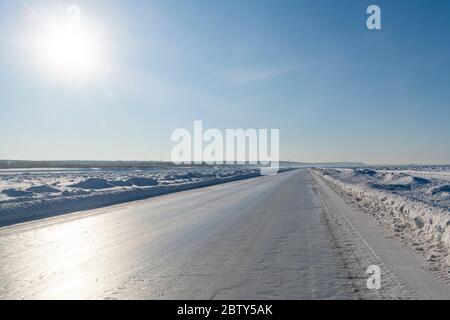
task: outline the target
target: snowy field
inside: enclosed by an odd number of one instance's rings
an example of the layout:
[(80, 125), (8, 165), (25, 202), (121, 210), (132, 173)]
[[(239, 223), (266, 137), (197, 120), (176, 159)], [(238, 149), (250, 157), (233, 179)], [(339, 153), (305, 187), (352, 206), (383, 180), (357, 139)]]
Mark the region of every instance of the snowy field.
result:
[(259, 170), (240, 167), (224, 168), (198, 167), (194, 168), (184, 167), (154, 168), (134, 170), (130, 169), (8, 169), (0, 170), (0, 227), (37, 218), (47, 217), (59, 214), (96, 208), (150, 197), (163, 194), (258, 176)]
[(450, 166), (405, 166), (403, 167), (370, 167), (350, 169), (319, 169), (315, 170), (339, 192), (347, 196), (367, 212), (371, 214), (380, 222), (391, 226), (397, 235), (408, 240), (412, 246), (416, 246), (418, 251), (423, 250), (427, 253), (427, 260), (442, 260), (450, 266)]

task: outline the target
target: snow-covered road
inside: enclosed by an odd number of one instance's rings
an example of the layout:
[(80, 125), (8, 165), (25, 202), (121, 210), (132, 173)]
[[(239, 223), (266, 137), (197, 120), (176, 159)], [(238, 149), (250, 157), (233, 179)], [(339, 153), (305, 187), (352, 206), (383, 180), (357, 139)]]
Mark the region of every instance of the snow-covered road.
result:
[[(291, 299), (314, 298), (320, 299), (385, 298), (450, 298), (450, 287), (423, 269), (417, 257), (402, 247), (397, 240), (387, 238), (374, 222), (352, 210), (328, 186), (306, 169), (281, 173), (274, 177), (261, 177), (162, 196), (150, 199), (17, 225), (0, 229), (0, 298), (53, 299), (122, 299), (135, 298), (172, 299), (176, 298), (197, 299), (225, 299), (232, 298), (261, 299), (282, 298)], [(382, 290), (367, 290), (365, 269), (372, 264), (380, 265), (382, 272)]]

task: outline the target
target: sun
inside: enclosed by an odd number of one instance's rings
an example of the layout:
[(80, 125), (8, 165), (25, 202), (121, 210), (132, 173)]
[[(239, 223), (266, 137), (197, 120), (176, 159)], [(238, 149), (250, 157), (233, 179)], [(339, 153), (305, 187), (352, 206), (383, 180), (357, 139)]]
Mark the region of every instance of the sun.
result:
[(91, 78), (95, 78), (99, 73), (104, 62), (99, 39), (93, 31), (83, 27), (74, 27), (66, 24), (48, 23), (40, 31), (36, 38), (36, 44), (38, 52), (40, 66), (48, 73), (53, 75), (70, 79), (80, 79), (85, 80)]
[(98, 62), (98, 49), (88, 33), (85, 32), (81, 29), (76, 30), (65, 27), (59, 28), (55, 27), (47, 31), (43, 39), (42, 48), (44, 56), (49, 67), (67, 75), (78, 76), (88, 75), (95, 73)]

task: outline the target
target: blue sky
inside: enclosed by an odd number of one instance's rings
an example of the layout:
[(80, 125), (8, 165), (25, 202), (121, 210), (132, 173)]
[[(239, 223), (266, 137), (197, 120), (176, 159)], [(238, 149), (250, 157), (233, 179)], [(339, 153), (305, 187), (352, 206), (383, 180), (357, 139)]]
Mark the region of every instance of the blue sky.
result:
[[(300, 161), (363, 161), (369, 163), (450, 163), (450, 2), (437, 0), (353, 1), (183, 0), (139, 1), (32, 1), (2, 0), (0, 4), (0, 159), (116, 159), (157, 160), (169, 158), (171, 147), (170, 134), (177, 128), (192, 128), (194, 120), (203, 120), (205, 128), (280, 128), (281, 158)], [(46, 12), (58, 18), (64, 17), (66, 7), (71, 4), (79, 5), (84, 22), (100, 30), (105, 69), (87, 82), (77, 82), (51, 78), (35, 65), (35, 53), (28, 45), (36, 33), (36, 20), (30, 10), (40, 13)], [(371, 4), (380, 5), (382, 12), (382, 30), (370, 31), (366, 28), (366, 8)]]

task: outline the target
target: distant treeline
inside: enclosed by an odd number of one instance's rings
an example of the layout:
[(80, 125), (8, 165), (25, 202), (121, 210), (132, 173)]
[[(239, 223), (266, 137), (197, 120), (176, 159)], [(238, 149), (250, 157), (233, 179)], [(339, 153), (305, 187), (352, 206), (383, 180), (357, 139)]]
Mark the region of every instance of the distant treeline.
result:
[[(20, 160), (0, 160), (0, 169), (25, 169), (48, 168), (88, 169), (92, 168), (111, 169), (138, 169), (153, 168), (176, 167), (209, 167), (212, 165), (204, 164), (189, 164), (177, 165), (169, 161), (105, 161), (83, 160), (68, 160), (60, 161), (56, 160), (42, 161)], [(215, 165), (221, 167), (228, 167), (243, 166), (243, 164), (239, 164), (227, 164)], [(250, 167), (254, 167), (256, 165), (247, 165)]]
[(320, 162), (316, 163), (296, 163), (301, 167), (309, 167), (328, 168), (348, 168), (363, 167), (367, 166), (365, 163), (361, 162)]
[(43, 168), (141, 168), (164, 167), (174, 166), (173, 162), (153, 161), (37, 161), (15, 160), (0, 160), (0, 169), (20, 169)]
[[(177, 166), (173, 162), (167, 161), (92, 161), (88, 160), (46, 161), (11, 160), (0, 160), (0, 169), (23, 169), (46, 168), (83, 168), (122, 169), (137, 168), (135, 169), (151, 168), (172, 167)], [(284, 161), (279, 162), (280, 167), (354, 167), (365, 166), (365, 164), (360, 162), (308, 163)], [(242, 166), (242, 164), (236, 164), (217, 165), (221, 167), (225, 167)], [(210, 166), (205, 164), (189, 165), (183, 165), (188, 167), (197, 166)], [(254, 167), (257, 165), (251, 165), (250, 163), (249, 167)]]

